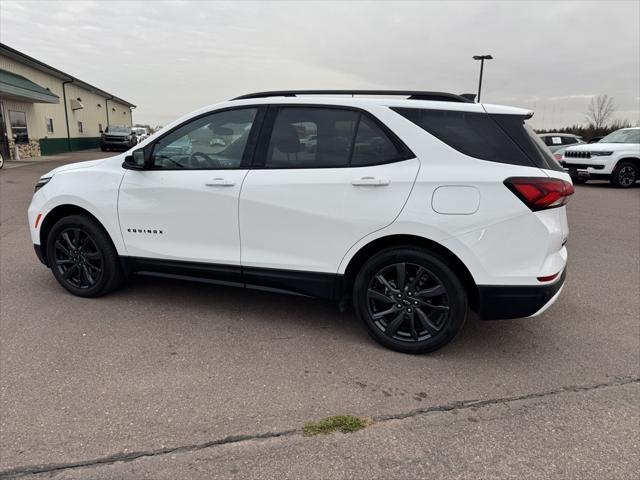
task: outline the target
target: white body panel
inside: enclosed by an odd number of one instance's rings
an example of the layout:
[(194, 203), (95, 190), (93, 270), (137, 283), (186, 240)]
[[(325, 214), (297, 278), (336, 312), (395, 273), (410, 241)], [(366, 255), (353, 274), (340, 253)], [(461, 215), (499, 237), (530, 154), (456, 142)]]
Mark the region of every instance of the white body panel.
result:
[[(249, 266), (336, 273), (344, 253), (361, 238), (392, 223), (401, 210), (408, 197), (419, 169), (419, 160), (414, 159), (392, 164), (352, 168), (300, 169), (262, 169), (249, 172), (242, 189), (240, 204), (240, 224), (243, 265)], [(366, 185), (377, 180), (384, 183)]]
[(109, 234), (119, 254), (126, 255), (126, 249), (122, 240), (118, 219), (117, 202), (120, 183), (125, 172), (121, 166), (123, 159), (123, 154), (110, 158), (76, 163), (59, 167), (44, 175), (52, 178), (47, 186), (35, 193), (28, 211), (28, 217), (32, 242), (36, 245), (40, 245), (40, 231), (34, 227), (37, 216), (41, 214), (40, 227), (48, 213), (56, 207), (62, 205), (75, 205), (86, 210), (99, 220)]
[(149, 170), (143, 171), (127, 170), (121, 185), (118, 204), (121, 230), (129, 256), (226, 264), (240, 264), (240, 242), (238, 226), (238, 201), (240, 189), (248, 170)]

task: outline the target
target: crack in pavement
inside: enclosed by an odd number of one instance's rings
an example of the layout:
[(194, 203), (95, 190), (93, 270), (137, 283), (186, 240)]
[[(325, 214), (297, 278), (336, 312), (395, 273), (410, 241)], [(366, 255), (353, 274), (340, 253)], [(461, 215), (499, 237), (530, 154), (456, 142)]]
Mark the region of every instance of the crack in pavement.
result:
[[(290, 436), (301, 433), (301, 429), (290, 429), (277, 432), (268, 432), (253, 434), (227, 436), (223, 438), (202, 443), (126, 453), (122, 452), (90, 460), (65, 463), (19, 466), (0, 471), (0, 479), (16, 478), (36, 474), (51, 473), (59, 471), (112, 464), (119, 462), (128, 462), (145, 457), (151, 457), (169, 454), (191, 452), (222, 445), (238, 443), (248, 441)], [(483, 407), (545, 397), (567, 393), (580, 393), (604, 388), (617, 387), (640, 382), (640, 377), (624, 376), (616, 376), (613, 381), (597, 384), (565, 386), (550, 390), (515, 396), (477, 400), (454, 401), (447, 404), (416, 409), (402, 413), (380, 415), (372, 417), (373, 423), (379, 423), (391, 420), (399, 420), (436, 412), (443, 412)]]

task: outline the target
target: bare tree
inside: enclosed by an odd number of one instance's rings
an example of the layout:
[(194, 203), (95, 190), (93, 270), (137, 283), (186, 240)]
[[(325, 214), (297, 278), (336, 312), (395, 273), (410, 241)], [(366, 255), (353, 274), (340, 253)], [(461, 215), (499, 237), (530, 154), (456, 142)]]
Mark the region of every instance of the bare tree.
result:
[(613, 99), (613, 98), (606, 95), (599, 95), (591, 100), (588, 106), (586, 114), (586, 119), (596, 130), (605, 127), (607, 122), (611, 117), (617, 108)]

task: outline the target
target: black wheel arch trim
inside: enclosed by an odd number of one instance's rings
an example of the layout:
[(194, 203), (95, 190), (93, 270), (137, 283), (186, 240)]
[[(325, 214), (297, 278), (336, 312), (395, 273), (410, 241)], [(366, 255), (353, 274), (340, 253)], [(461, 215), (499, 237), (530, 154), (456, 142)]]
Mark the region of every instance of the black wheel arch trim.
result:
[(47, 242), (48, 236), (53, 226), (62, 218), (73, 215), (82, 215), (89, 218), (100, 226), (113, 245), (113, 240), (107, 229), (104, 226), (102, 222), (89, 211), (77, 205), (71, 204), (62, 204), (55, 207), (46, 214), (42, 219), (39, 229), (39, 235), (40, 245), (34, 245), (34, 247), (40, 246), (40, 253), (38, 257), (44, 264), (48, 266), (47, 249)]

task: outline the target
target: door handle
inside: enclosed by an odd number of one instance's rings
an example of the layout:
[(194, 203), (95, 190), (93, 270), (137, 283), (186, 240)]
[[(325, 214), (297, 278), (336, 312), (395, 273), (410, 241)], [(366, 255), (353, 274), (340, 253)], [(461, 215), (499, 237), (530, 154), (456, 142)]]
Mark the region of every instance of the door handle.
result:
[(225, 187), (232, 186), (236, 183), (232, 180), (231, 180), (223, 178), (214, 178), (210, 180), (204, 185), (209, 186), (221, 186)]
[(362, 178), (354, 180), (351, 182), (353, 186), (386, 186), (390, 184), (389, 180), (384, 178), (368, 177), (362, 177)]

